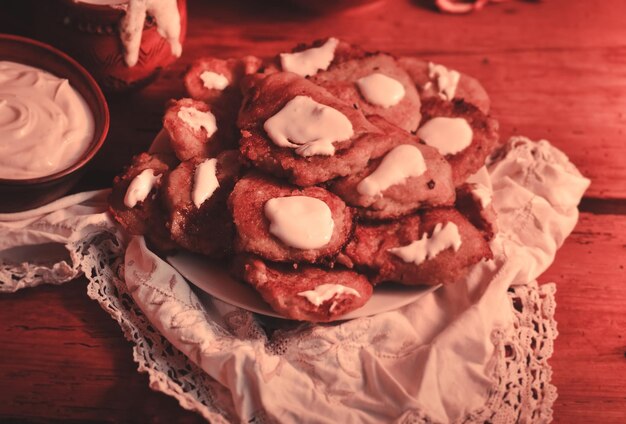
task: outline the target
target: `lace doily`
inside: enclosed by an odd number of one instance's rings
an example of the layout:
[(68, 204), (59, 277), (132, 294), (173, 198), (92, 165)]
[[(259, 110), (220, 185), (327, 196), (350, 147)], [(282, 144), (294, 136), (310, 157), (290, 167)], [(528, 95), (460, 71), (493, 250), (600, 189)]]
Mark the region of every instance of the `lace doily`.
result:
[(11, 263), (0, 265), (0, 292), (13, 292), (26, 287), (34, 287), (43, 284), (50, 284), (59, 285), (72, 280), (79, 275), (79, 271), (65, 261), (60, 261), (47, 264), (43, 263), (37, 264), (32, 264), (25, 262), (18, 264)]
[(199, 412), (204, 417), (214, 423), (225, 423), (234, 421), (225, 411), (217, 406), (222, 402), (228, 401), (228, 397), (220, 398), (222, 388), (159, 333), (135, 304), (124, 281), (123, 269), (125, 245), (115, 232), (102, 232), (91, 236), (72, 246), (73, 251), (82, 258), (81, 262), (89, 283), (86, 289), (89, 297), (99, 302), (103, 309), (111, 315), (119, 324), (127, 340), (133, 343), (133, 359), (138, 365), (138, 371), (148, 373), (151, 389), (160, 391), (176, 398), (182, 407)]
[[(90, 233), (99, 231), (103, 228), (115, 228), (109, 217), (103, 210), (109, 190), (97, 190), (73, 194), (33, 210), (16, 213), (0, 213), (0, 293), (14, 292), (20, 289), (45, 284), (59, 285), (72, 280), (81, 274), (81, 255), (78, 255), (67, 246), (90, 236)], [(36, 263), (31, 258), (38, 258)]]
[[(210, 377), (159, 333), (135, 304), (124, 279), (124, 244), (112, 233), (100, 233), (74, 246), (77, 254), (82, 255), (82, 263), (89, 281), (88, 292), (119, 324), (128, 340), (134, 342), (133, 355), (141, 370), (149, 375), (150, 387), (175, 397), (184, 408), (196, 411), (213, 423), (237, 422), (228, 390)], [(556, 388), (550, 383), (551, 371), (548, 361), (553, 351), (553, 343), (558, 334), (554, 318), (556, 285), (551, 283), (539, 286), (534, 282), (527, 285), (512, 286), (507, 293), (515, 317), (512, 332), (497, 330), (491, 334), (495, 349), (491, 370), (494, 384), (485, 407), (467, 414), (459, 423), (483, 423), (550, 422), (552, 418), (552, 405), (556, 397)], [(234, 311), (226, 315), (229, 329), (241, 338), (262, 338), (268, 350), (277, 355), (284, 354), (288, 338), (282, 332), (267, 335), (252, 315), (243, 311)], [(436, 423), (420, 410), (409, 410), (399, 419), (399, 423)], [(262, 412), (254, 422), (261, 423), (266, 422)]]
[(133, 343), (133, 355), (140, 371), (148, 373), (151, 387), (176, 398), (184, 408), (196, 411), (213, 423), (240, 422), (293, 422), (305, 415), (310, 422), (336, 422), (338, 415), (351, 421), (417, 423), (446, 422), (470, 423), (550, 422), (557, 389), (550, 384), (551, 371), (548, 362), (556, 336), (554, 284), (537, 285), (535, 279), (552, 261), (557, 250), (577, 222), (577, 205), (590, 181), (581, 176), (563, 154), (544, 141), (537, 142), (515, 137), (489, 167), (500, 232), (492, 244), (496, 259), (476, 265), (465, 284), (449, 285), (399, 310), (346, 322), (324, 325), (293, 324), (290, 328), (196, 292), (180, 275), (146, 248), (142, 238), (125, 239), (101, 207), (71, 206), (43, 216), (0, 224), (0, 229), (9, 237), (0, 250), (4, 257), (12, 256), (12, 246), (33, 248), (55, 243), (63, 248), (46, 263), (35, 264), (2, 259), (0, 291), (9, 291), (46, 282), (59, 284), (83, 272), (89, 280), (88, 292), (119, 324), (127, 339)]

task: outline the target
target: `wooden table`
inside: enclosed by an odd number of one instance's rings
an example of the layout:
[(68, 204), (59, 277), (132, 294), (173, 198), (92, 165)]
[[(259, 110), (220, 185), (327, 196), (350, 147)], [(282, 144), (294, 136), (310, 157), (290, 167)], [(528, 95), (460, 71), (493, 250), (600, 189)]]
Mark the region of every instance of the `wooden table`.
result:
[[(555, 421), (565, 423), (626, 423), (626, 185), (626, 4), (618, 0), (588, 1), (547, 0), (542, 2), (512, 2), (494, 5), (470, 16), (444, 16), (424, 6), (425, 1), (390, 0), (358, 10), (316, 18), (276, 1), (190, 1), (190, 25), (183, 57), (149, 88), (124, 98), (111, 99), (112, 127), (107, 143), (96, 164), (101, 173), (87, 176), (83, 187), (106, 186), (133, 154), (146, 149), (158, 129), (165, 100), (182, 95), (181, 72), (192, 59), (203, 54), (227, 57), (247, 54), (268, 55), (288, 49), (296, 42), (334, 35), (370, 49), (381, 49), (400, 55), (420, 55), (472, 74), (484, 83), (493, 100), (493, 115), (500, 120), (503, 138), (519, 133), (535, 139), (546, 138), (569, 155), (582, 172), (593, 181), (581, 205), (580, 223), (540, 282), (557, 282), (559, 335), (551, 362), (559, 397), (554, 406)], [(136, 373), (130, 346), (113, 320), (85, 295), (86, 281), (82, 278), (60, 287), (39, 287), (0, 297), (0, 421), (100, 421), (202, 422), (199, 416), (181, 409), (173, 399), (149, 389), (146, 375)]]

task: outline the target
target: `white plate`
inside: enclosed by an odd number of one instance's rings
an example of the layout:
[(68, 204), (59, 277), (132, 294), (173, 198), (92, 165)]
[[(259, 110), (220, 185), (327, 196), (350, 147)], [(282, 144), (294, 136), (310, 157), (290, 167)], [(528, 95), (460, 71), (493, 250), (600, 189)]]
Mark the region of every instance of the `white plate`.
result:
[[(165, 259), (181, 274), (189, 281), (207, 293), (225, 302), (259, 314), (280, 318), (286, 318), (273, 311), (270, 307), (252, 287), (242, 282), (233, 279), (224, 268), (215, 263), (211, 262), (205, 257), (187, 252), (182, 252), (173, 256), (169, 256)], [(371, 299), (361, 308), (337, 318), (337, 320), (342, 320), (375, 315), (384, 312), (396, 309), (412, 302), (436, 290), (439, 286), (406, 286), (398, 284), (385, 284), (375, 288)]]

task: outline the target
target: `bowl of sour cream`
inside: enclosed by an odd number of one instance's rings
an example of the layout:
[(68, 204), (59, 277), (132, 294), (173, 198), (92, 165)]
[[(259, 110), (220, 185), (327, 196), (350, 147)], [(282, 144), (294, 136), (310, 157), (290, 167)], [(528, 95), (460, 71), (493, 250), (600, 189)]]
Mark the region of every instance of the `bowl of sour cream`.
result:
[(68, 192), (81, 176), (86, 166), (104, 143), (109, 127), (109, 113), (107, 103), (97, 83), (85, 69), (70, 57), (52, 47), (34, 40), (16, 36), (0, 34), (0, 212), (16, 212), (34, 208), (55, 200)]

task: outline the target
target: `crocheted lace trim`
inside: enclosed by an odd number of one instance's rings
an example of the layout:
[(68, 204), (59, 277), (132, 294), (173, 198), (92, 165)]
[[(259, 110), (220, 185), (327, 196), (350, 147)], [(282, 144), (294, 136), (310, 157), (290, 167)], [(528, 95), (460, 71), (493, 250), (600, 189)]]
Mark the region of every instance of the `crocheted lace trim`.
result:
[[(102, 306), (119, 324), (128, 340), (134, 344), (133, 352), (139, 371), (149, 374), (150, 387), (176, 398), (182, 407), (195, 411), (213, 423), (237, 422), (230, 396), (226, 389), (215, 381), (177, 349), (155, 329), (134, 302), (124, 281), (124, 244), (115, 233), (105, 231), (94, 234), (71, 246), (89, 280), (88, 295)], [(513, 328), (495, 330), (492, 335), (495, 351), (490, 368), (494, 383), (487, 402), (483, 407), (466, 415), (458, 423), (483, 423), (550, 422), (552, 418), (552, 406), (557, 396), (556, 389), (551, 383), (551, 368), (547, 362), (553, 352), (553, 343), (558, 334), (554, 318), (556, 286), (552, 283), (539, 286), (534, 282), (510, 288), (508, 294), (515, 317)], [(283, 333), (266, 334), (249, 312), (241, 310), (225, 318), (230, 331), (242, 338), (265, 338), (268, 351), (281, 356), (289, 343)], [(400, 423), (435, 423), (421, 410), (407, 410), (400, 419)], [(260, 410), (253, 421), (259, 423), (270, 422)]]

